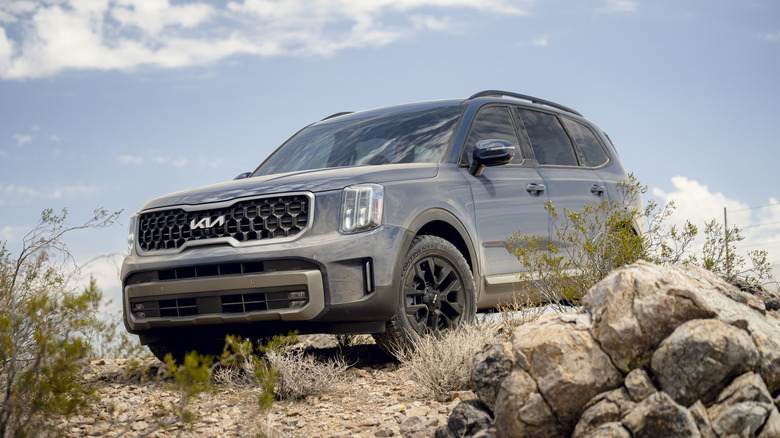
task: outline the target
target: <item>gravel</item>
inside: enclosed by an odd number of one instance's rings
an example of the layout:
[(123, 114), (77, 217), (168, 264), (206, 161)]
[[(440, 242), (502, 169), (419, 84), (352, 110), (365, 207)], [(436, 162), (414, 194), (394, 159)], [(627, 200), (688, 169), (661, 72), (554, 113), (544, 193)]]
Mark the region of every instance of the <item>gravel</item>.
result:
[(186, 408), (195, 415), (191, 422), (182, 423), (171, 413), (180, 400), (179, 394), (160, 378), (162, 364), (151, 356), (134, 361), (118, 359), (93, 360), (85, 368), (84, 378), (96, 386), (99, 400), (84, 415), (52, 420), (66, 436), (148, 437), (253, 436), (282, 437), (433, 437), (437, 427), (446, 423), (448, 416), (460, 401), (475, 397), (471, 391), (458, 391), (439, 401), (423, 396), (424, 392), (415, 382), (407, 380), (396, 364), (380, 353), (375, 345), (361, 345), (345, 348), (330, 347), (318, 348), (309, 344), (308, 350), (313, 354), (324, 357), (340, 354), (355, 365), (346, 372), (347, 378), (328, 393), (311, 396), (295, 401), (276, 400), (270, 408), (261, 410), (257, 401), (260, 390), (254, 387), (236, 387), (221, 384), (215, 386), (215, 391), (197, 395)]

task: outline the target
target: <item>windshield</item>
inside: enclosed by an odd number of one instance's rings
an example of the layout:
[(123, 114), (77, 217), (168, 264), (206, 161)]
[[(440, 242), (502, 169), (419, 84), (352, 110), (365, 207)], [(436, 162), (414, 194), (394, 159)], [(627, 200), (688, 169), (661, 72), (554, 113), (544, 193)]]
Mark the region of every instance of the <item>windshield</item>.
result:
[(443, 159), (463, 108), (459, 106), (448, 106), (417, 111), (386, 114), (376, 116), (315, 124), (304, 129), (290, 139), (263, 163), (251, 176), (335, 167), (406, 163), (438, 162)]

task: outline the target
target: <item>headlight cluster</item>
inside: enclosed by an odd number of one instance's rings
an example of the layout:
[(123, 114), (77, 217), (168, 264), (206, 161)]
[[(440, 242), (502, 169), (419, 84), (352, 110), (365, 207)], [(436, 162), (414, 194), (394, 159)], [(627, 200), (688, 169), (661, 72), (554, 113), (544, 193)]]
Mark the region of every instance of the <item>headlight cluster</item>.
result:
[(136, 223), (137, 215), (133, 215), (130, 217), (127, 238), (127, 251), (128, 255), (132, 255), (134, 249), (135, 239), (135, 235)]
[(340, 220), (340, 232), (350, 234), (370, 230), (379, 227), (382, 221), (383, 199), (383, 186), (375, 184), (362, 184), (344, 188), (342, 200)]

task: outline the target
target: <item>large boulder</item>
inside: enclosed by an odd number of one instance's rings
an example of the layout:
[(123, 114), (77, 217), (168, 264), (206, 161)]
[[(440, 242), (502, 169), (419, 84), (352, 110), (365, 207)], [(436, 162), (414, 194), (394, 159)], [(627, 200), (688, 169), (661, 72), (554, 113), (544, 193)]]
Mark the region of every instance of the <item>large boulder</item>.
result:
[(774, 403), (780, 403), (780, 315), (775, 311), (767, 311), (764, 301), (739, 290), (707, 271), (694, 267), (661, 267), (643, 261), (614, 271), (590, 290), (583, 300), (583, 309), (577, 312), (546, 317), (515, 329), (509, 342), (488, 347), (475, 358), (473, 377), (478, 395), (485, 403), (485, 411), (494, 413), (497, 436), (516, 437), (574, 436), (580, 438), (631, 436), (681, 436), (710, 438), (732, 436), (780, 436), (780, 414)]
[(512, 426), (512, 435), (519, 436), (534, 434), (540, 436), (544, 433), (532, 425), (526, 423), (518, 416), (524, 406), (526, 397), (517, 398), (507, 395), (508, 391), (518, 391), (516, 386), (522, 383), (528, 387), (518, 390), (524, 395), (538, 393), (557, 423), (552, 436), (559, 436), (561, 432), (572, 430), (584, 406), (597, 394), (617, 387), (622, 384), (623, 376), (612, 364), (607, 355), (603, 352), (590, 334), (591, 318), (587, 313), (563, 314), (532, 324), (521, 326), (513, 333), (513, 347), (516, 369), (511, 373), (523, 375), (514, 379), (512, 386), (500, 389), (495, 409), (496, 421)]
[(686, 406), (692, 405), (696, 400), (708, 403), (714, 400), (733, 378), (743, 373), (754, 369), (758, 360), (758, 352), (749, 335), (743, 330), (714, 319), (688, 321), (681, 325), (668, 337), (664, 340), (652, 356), (651, 367), (661, 389), (670, 395), (676, 402)]

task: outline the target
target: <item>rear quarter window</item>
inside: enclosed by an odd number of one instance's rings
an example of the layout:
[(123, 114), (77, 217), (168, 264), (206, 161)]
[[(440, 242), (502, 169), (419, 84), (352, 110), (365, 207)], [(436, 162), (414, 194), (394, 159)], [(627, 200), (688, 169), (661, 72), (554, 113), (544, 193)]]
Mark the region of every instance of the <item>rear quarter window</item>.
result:
[(603, 165), (609, 160), (601, 144), (591, 129), (584, 124), (567, 118), (562, 118), (565, 127), (581, 152), (583, 157), (585, 166), (596, 167)]

